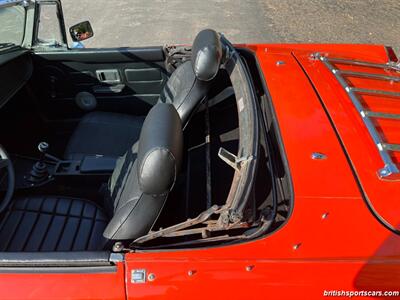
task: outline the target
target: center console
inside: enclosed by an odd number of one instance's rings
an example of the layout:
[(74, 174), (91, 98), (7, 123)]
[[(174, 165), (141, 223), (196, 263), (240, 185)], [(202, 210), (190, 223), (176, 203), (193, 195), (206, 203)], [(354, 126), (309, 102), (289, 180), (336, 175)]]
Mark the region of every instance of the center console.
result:
[(98, 185), (107, 182), (115, 167), (117, 158), (97, 155), (93, 156), (86, 156), (80, 160), (61, 160), (47, 153), (48, 148), (48, 144), (44, 143), (40, 143), (38, 147), (41, 154), (40, 158), (36, 159), (14, 155), (12, 159), (15, 170), (15, 177), (16, 189), (28, 189), (45, 186), (51, 184), (55, 184), (64, 186), (73, 185)]

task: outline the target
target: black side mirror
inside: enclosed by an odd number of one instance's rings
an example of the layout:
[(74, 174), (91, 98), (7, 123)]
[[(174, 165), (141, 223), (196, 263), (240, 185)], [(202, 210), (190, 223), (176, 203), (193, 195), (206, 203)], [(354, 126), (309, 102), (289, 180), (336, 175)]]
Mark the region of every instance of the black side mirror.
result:
[(75, 42), (86, 40), (94, 36), (94, 33), (91, 25), (89, 21), (85, 21), (70, 27), (69, 31), (72, 39)]

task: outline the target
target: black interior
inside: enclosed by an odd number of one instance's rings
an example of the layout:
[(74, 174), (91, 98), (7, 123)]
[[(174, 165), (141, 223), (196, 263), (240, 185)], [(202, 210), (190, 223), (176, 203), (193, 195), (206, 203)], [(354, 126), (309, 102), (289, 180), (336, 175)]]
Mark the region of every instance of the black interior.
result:
[(93, 50), (85, 49), (69, 51), (55, 52), (54, 51), (37, 53), (33, 58), (34, 70), (32, 81), (32, 87), (39, 100), (38, 104), (44, 116), (50, 121), (63, 121), (67, 118), (80, 118), (85, 113), (75, 103), (75, 97), (80, 92), (88, 92), (93, 94), (97, 99), (99, 111), (126, 113), (133, 115), (145, 115), (156, 102), (170, 74), (165, 69), (165, 57), (162, 46), (153, 48), (117, 49), (99, 49)]
[[(1, 91), (0, 125), (2, 129), (0, 133), (1, 144), (10, 153), (16, 174), (16, 185), (13, 202), (0, 216), (0, 251), (85, 251), (110, 249), (115, 241), (128, 241), (134, 239), (134, 235), (103, 238), (102, 233), (118, 210), (118, 204), (110, 203), (109, 187), (111, 174), (118, 163), (118, 157), (100, 156), (87, 156), (82, 159), (64, 158), (65, 150), (71, 137), (82, 119), (92, 113), (140, 118), (144, 121), (146, 115), (158, 101), (171, 74), (166, 71), (166, 58), (162, 48), (80, 50), (64, 52), (34, 53), (26, 52), (0, 65), (0, 79), (10, 89)], [(217, 155), (219, 147), (223, 146), (234, 154), (238, 147), (237, 117), (235, 97), (231, 97), (206, 110), (201, 101), (195, 104), (182, 122), (183, 132), (182, 159), (180, 171), (175, 177), (174, 186), (155, 225), (152, 221), (140, 235), (152, 228), (164, 227), (196, 215), (212, 204), (224, 204), (233, 176), (233, 170), (221, 161)], [(212, 79), (205, 90), (207, 98), (211, 98), (231, 85), (228, 74), (217, 67), (215, 74), (205, 74)], [(97, 104), (93, 113), (81, 108), (76, 101), (76, 95), (82, 92), (89, 92), (96, 98)], [(38, 163), (45, 163), (51, 176), (40, 182), (27, 181), (34, 165)], [(211, 150), (212, 198), (206, 201), (206, 190), (207, 172), (205, 167), (206, 151), (207, 147)], [(50, 146), (46, 155), (38, 151), (38, 144), (45, 140)], [(111, 82), (114, 73), (97, 72), (101, 70), (117, 70), (121, 82)], [(6, 191), (6, 174), (0, 169), (2, 193)], [(206, 131), (205, 118), (209, 118), (210, 128)], [(174, 102), (173, 98), (161, 102)], [(135, 156), (138, 149), (132, 148)]]
[[(182, 62), (171, 74), (158, 96), (157, 103), (170, 103), (175, 107), (185, 128), (190, 119), (199, 106), (207, 99), (208, 93), (221, 66), (222, 54), (222, 47), (219, 35), (213, 30), (207, 29), (200, 32), (195, 38), (189, 61)], [(139, 140), (140, 131), (144, 121), (143, 117), (130, 114), (128, 109), (127, 113), (97, 112), (92, 112), (85, 115), (74, 132), (67, 145), (64, 155), (65, 159), (80, 159), (88, 155), (104, 155), (117, 157), (121, 156), (135, 143)], [(101, 90), (105, 88), (113, 89), (121, 86), (122, 71), (111, 69), (105, 70), (96, 70), (95, 72), (103, 84)], [(86, 91), (80, 91), (75, 98), (78, 106), (88, 110), (97, 108), (95, 96)], [(148, 75), (139, 74), (135, 80), (141, 84), (148, 83), (147, 78), (155, 79)], [(133, 70), (124, 69), (125, 77), (130, 83)], [(114, 80), (108, 75), (114, 71)], [(97, 90), (99, 86), (95, 86), (92, 92)]]
[(102, 235), (108, 221), (108, 217), (99, 206), (90, 201), (66, 197), (46, 196), (25, 196), (21, 197), (17, 197), (12, 203), (10, 207), (2, 217), (0, 235), (1, 240), (0, 245), (0, 251), (5, 252), (18, 252), (22, 251), (27, 252), (78, 251), (97, 251), (103, 249), (106, 242)]
[[(15, 171), (15, 188), (12, 200), (6, 209), (0, 212), (0, 252), (70, 252), (115, 250), (117, 243), (119, 250), (129, 246), (132, 241), (150, 232), (194, 218), (214, 205), (225, 205), (234, 176), (234, 169), (217, 156), (221, 147), (235, 155), (239, 150), (239, 121), (235, 93), (229, 93), (219, 101), (213, 101), (226, 91), (233, 90), (229, 74), (222, 66), (222, 50), (218, 35), (212, 29), (199, 33), (186, 61), (174, 60), (174, 66), (168, 65), (171, 59), (162, 48), (68, 50), (36, 53), (23, 50), (0, 56), (0, 112), (0, 147), (7, 150)], [(249, 51), (239, 50), (252, 77), (255, 91), (260, 102), (259, 109), (263, 116), (259, 121), (263, 129), (259, 135), (256, 174), (245, 218), (250, 225), (262, 216), (273, 215), (275, 223), (269, 228), (276, 229), (286, 221), (290, 213), (290, 181), (281, 154), (272, 111), (254, 56)], [(9, 184), (9, 176), (4, 168), (0, 168), (0, 196), (5, 195)], [(238, 234), (246, 234), (246, 229), (235, 229)], [(175, 241), (181, 242), (187, 237), (176, 237)], [(158, 246), (156, 241), (147, 246)]]

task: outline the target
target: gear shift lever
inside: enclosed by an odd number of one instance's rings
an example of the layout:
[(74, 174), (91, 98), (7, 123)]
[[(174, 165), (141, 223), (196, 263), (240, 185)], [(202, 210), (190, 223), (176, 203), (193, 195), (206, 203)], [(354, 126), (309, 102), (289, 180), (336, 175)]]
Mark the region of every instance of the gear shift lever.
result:
[(41, 142), (38, 146), (38, 149), (41, 153), (40, 159), (34, 164), (27, 180), (32, 183), (40, 183), (47, 179), (49, 174), (48, 171), (48, 167), (45, 160), (46, 159), (46, 155), (49, 148), (49, 144), (45, 142)]
[(40, 151), (42, 155), (41, 156), (40, 161), (44, 162), (47, 152), (49, 148), (49, 144), (46, 142), (40, 142), (38, 146), (38, 150)]

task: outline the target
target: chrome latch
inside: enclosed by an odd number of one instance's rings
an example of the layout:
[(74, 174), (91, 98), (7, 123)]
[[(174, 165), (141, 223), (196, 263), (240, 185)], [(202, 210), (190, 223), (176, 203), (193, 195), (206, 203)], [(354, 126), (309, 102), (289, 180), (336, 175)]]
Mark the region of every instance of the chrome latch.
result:
[(147, 273), (146, 269), (135, 269), (131, 271), (131, 283), (135, 283), (136, 284), (141, 283), (145, 283), (146, 281), (146, 273)]

